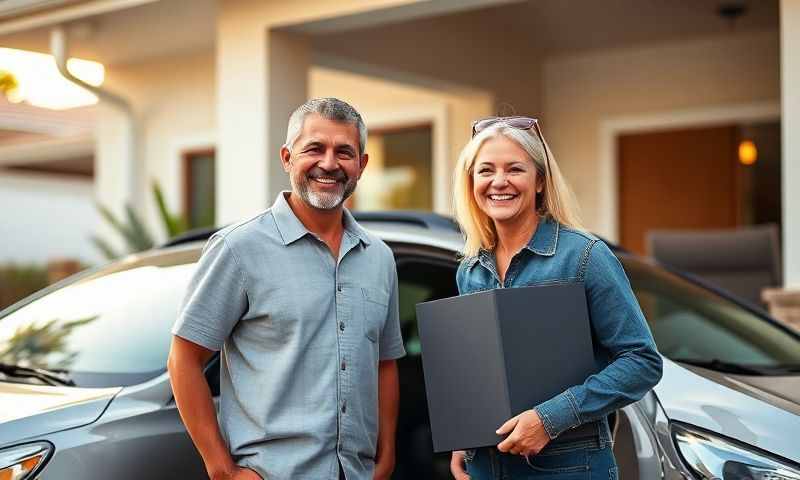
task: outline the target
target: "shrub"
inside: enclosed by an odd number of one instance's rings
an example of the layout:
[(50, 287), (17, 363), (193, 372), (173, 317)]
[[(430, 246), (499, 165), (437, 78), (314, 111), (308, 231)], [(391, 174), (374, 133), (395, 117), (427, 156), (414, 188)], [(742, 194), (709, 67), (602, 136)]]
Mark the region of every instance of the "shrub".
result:
[(30, 265), (22, 265), (8, 264), (10, 265), (0, 266), (0, 310), (27, 296), (47, 286), (48, 284), (48, 274), (46, 266)]

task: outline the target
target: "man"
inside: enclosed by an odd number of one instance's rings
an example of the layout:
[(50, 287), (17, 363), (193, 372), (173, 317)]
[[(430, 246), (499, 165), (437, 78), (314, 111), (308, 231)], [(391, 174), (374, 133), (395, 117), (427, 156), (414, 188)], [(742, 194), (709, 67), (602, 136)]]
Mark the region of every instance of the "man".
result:
[[(290, 176), (292, 191), (279, 193), (272, 207), (252, 219), (227, 227), (212, 236), (205, 247), (176, 322), (168, 366), (178, 409), (211, 479), (318, 480), (344, 478), (348, 480), (388, 479), (393, 469), (399, 391), (396, 359), (405, 354), (399, 330), (397, 276), (391, 249), (358, 225), (342, 203), (352, 194), (368, 160), (365, 150), (366, 129), (358, 112), (345, 102), (331, 98), (309, 100), (290, 116), (286, 143), (280, 152), (283, 167)], [(219, 426), (203, 368), (214, 352), (221, 349)]]

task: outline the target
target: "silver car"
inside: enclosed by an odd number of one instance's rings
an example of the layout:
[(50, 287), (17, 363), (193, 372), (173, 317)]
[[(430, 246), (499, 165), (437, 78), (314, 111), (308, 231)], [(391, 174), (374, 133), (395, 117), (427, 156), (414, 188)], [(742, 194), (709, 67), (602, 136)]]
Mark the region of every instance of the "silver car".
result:
[[(75, 276), (23, 300), (0, 313), (0, 480), (57, 479), (151, 479), (206, 478), (204, 467), (179, 418), (165, 368), (172, 323), (208, 231), (188, 235), (165, 246)], [(764, 314), (690, 278), (617, 250), (665, 360), (663, 379), (656, 389), (640, 401), (612, 415), (616, 454), (623, 479), (800, 479), (800, 337)], [(429, 214), (360, 214), (360, 220), (394, 249), (400, 281), (400, 315), (408, 356), (400, 361), (401, 399), (396, 479), (445, 479), (449, 476), (449, 456), (432, 453), (414, 305), (419, 302), (457, 294), (454, 278), (461, 238), (450, 219)], [(219, 394), (219, 365), (216, 357), (207, 365), (206, 376), (214, 394)]]

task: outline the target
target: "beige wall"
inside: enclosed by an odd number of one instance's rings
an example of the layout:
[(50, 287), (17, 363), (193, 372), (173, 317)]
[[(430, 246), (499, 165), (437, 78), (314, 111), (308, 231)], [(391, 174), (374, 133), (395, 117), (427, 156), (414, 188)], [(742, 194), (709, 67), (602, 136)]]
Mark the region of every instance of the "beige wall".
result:
[[(133, 106), (137, 114), (139, 143), (137, 149), (140, 165), (142, 198), (146, 219), (154, 231), (163, 234), (150, 189), (150, 181), (157, 178), (163, 188), (169, 206), (174, 210), (182, 209), (182, 183), (181, 152), (213, 146), (216, 140), (215, 68), (213, 52), (199, 52), (128, 65), (108, 66), (105, 87), (121, 93)], [(107, 107), (98, 114), (97, 147), (97, 196), (99, 200), (119, 211), (121, 199), (119, 195), (124, 166), (119, 160), (124, 147), (125, 117)]]
[(3, 247), (0, 251), (0, 263), (11, 262), (43, 264), (55, 259), (78, 259), (85, 263), (97, 265), (105, 260), (89, 240), (100, 220), (92, 201), (93, 187), (91, 179), (38, 173), (0, 172), (0, 203), (3, 207), (3, 220), (0, 224), (0, 236), (3, 240)]
[[(312, 0), (297, 2), (250, 0), (229, 0), (220, 2), (217, 24), (217, 71), (226, 73), (219, 76), (217, 85), (218, 151), (218, 177), (221, 187), (217, 197), (217, 212), (222, 222), (233, 221), (253, 214), (271, 202), (277, 190), (286, 186), (283, 173), (267, 160), (283, 143), (282, 127), (293, 106), (308, 96), (308, 85), (299, 79), (299, 73), (309, 68), (311, 47), (308, 36), (324, 31), (382, 25), (386, 22), (422, 18), (495, 3), (502, 3), (508, 0), (440, 0), (436, 2), (415, 0)], [(453, 107), (454, 115), (462, 115), (458, 107)], [(435, 204), (444, 204), (440, 198)]]
[[(541, 60), (537, 44), (530, 42), (530, 32), (517, 30), (508, 26), (498, 10), (493, 7), (416, 20), (411, 23), (400, 23), (376, 26), (347, 32), (315, 36), (311, 42), (316, 52), (364, 65), (364, 72), (391, 80), (416, 82), (421, 85), (462, 86), (493, 92), (495, 102), (490, 113), (539, 115), (541, 108), (540, 74)], [(502, 24), (502, 35), (497, 34)]]
[[(149, 187), (149, 180), (158, 179), (173, 210), (181, 209), (183, 196), (181, 152), (217, 145), (215, 90), (215, 60), (212, 52), (204, 52), (128, 65), (109, 66), (107, 73), (106, 87), (122, 93), (135, 107), (140, 127), (139, 155), (143, 163), (142, 173), (148, 184), (143, 183), (146, 220), (154, 232), (163, 234)], [(437, 211), (450, 212), (450, 172), (458, 152), (468, 139), (471, 120), (491, 112), (492, 97), (477, 90), (440, 91), (410, 86), (319, 67), (313, 67), (307, 72), (308, 96), (336, 96), (352, 103), (363, 113), (370, 128), (381, 128), (418, 123), (433, 123), (435, 142), (436, 179), (439, 185), (435, 198)], [(121, 187), (125, 175), (119, 152), (125, 148), (125, 118), (109, 108), (102, 108), (99, 117), (97, 135), (97, 196), (101, 202), (121, 211)], [(266, 186), (265, 172), (247, 171), (246, 164), (277, 164), (277, 152), (266, 152), (260, 158), (237, 158), (240, 168), (233, 174), (250, 178)], [(237, 180), (229, 178), (225, 184), (218, 179), (221, 188), (231, 201), (242, 201), (249, 196)], [(244, 128), (243, 120), (249, 116), (264, 116), (264, 112), (251, 105), (236, 105), (242, 118), (227, 126), (231, 129)], [(281, 135), (285, 135), (286, 124), (283, 118), (276, 127)], [(254, 210), (265, 207), (261, 203), (248, 206)], [(242, 149), (247, 150), (258, 139), (253, 139)], [(113, 232), (105, 231), (107, 235), (113, 238)]]
[(657, 114), (668, 118), (671, 112), (695, 111), (734, 105), (758, 104), (773, 101), (778, 103), (780, 96), (778, 33), (756, 33), (743, 35), (729, 35), (666, 45), (623, 49), (552, 59), (545, 62), (543, 72), (544, 129), (555, 155), (576, 192), (588, 227), (612, 240), (617, 238), (616, 226), (615, 192), (608, 192), (614, 182), (604, 170), (601, 137), (602, 125), (616, 118)]
[[(277, 118), (289, 118), (290, 106), (307, 97), (307, 84), (292, 82), (300, 72), (308, 69), (310, 48), (302, 37), (287, 35), (274, 29), (296, 23), (415, 3), (415, 0), (348, 0), (333, 2), (322, 0), (295, 2), (251, 0), (225, 0), (218, 5), (216, 70), (225, 73), (219, 76), (217, 84), (218, 153), (217, 178), (220, 185), (217, 197), (217, 214), (220, 222), (231, 222), (254, 214), (270, 203), (276, 190), (286, 185), (281, 172), (266, 160), (283, 142), (277, 123)], [(277, 65), (278, 57), (286, 62)]]

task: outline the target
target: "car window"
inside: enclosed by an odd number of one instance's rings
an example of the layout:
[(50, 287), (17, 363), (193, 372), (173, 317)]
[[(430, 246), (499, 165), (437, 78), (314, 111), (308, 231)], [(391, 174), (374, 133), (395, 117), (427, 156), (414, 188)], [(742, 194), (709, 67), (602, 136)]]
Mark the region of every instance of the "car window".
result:
[(451, 479), (449, 472), (450, 454), (434, 454), (430, 429), (419, 339), (416, 316), (416, 303), (458, 295), (455, 279), (456, 263), (419, 255), (412, 257), (397, 257), (399, 301), (399, 314), (402, 332), (407, 354), (397, 362), (399, 372), (401, 396), (397, 436), (397, 466), (395, 472), (397, 478)]
[(644, 312), (660, 352), (671, 359), (705, 362), (715, 361), (760, 367), (778, 367), (786, 365), (800, 365), (800, 340), (757, 315), (727, 299), (664, 270), (633, 258), (625, 257), (622, 261), (631, 281), (633, 289)]
[(416, 304), (427, 301), (454, 296), (458, 294), (455, 278), (455, 266), (432, 259), (428, 260), (417, 258), (398, 261), (399, 317), (407, 354), (413, 356), (419, 356), (421, 351), (416, 318)]
[(69, 371), (78, 386), (94, 387), (136, 384), (164, 372), (171, 338), (169, 329), (175, 320), (181, 300), (195, 266), (196, 254), (165, 254), (122, 261), (49, 293), (11, 312), (0, 320), (0, 362), (28, 366)]

